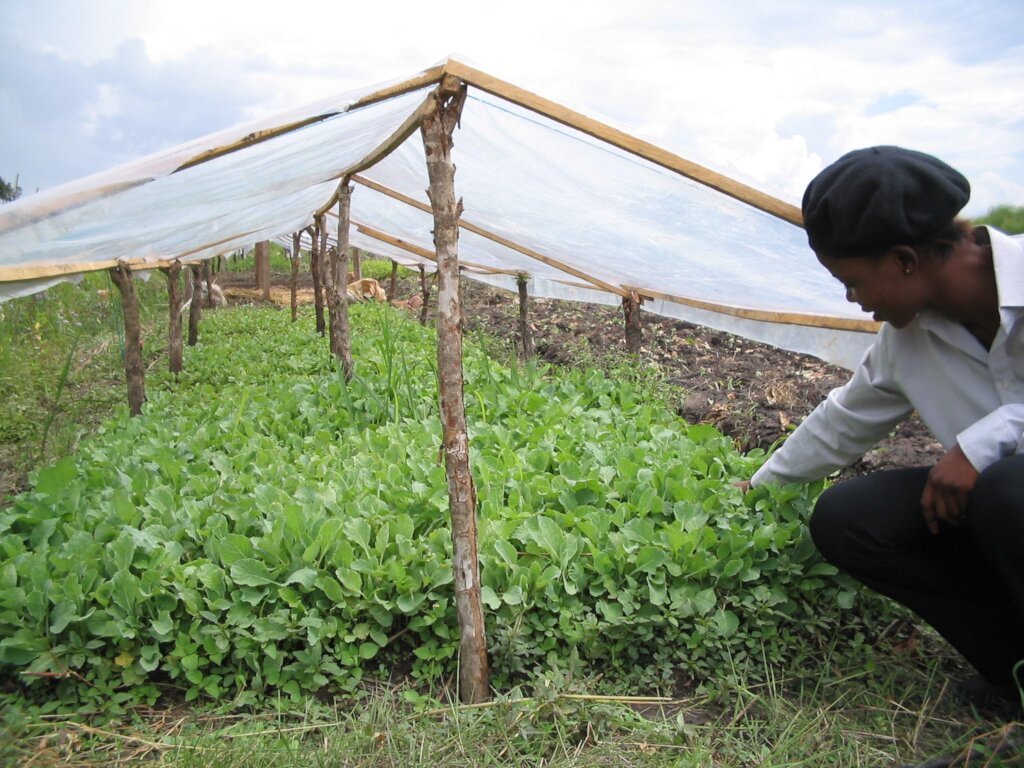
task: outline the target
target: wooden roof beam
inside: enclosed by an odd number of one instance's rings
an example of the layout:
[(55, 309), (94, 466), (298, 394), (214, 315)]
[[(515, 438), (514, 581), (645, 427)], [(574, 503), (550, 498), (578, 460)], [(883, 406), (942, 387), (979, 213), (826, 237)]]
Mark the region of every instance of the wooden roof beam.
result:
[(311, 116), (302, 120), (253, 132), (229, 144), (207, 150), (186, 161), (175, 169), (175, 173), (211, 160), (300, 129), (312, 124), (324, 121), (339, 114), (351, 112), (376, 103), (439, 83), (445, 74), (442, 65), (426, 70), (418, 75), (393, 85), (380, 89), (357, 100), (342, 109)]
[[(435, 253), (420, 246), (366, 225), (353, 222), (359, 232), (375, 239), (406, 251), (426, 260), (436, 263), (437, 259)], [(471, 271), (478, 271), (493, 274), (500, 274), (514, 276), (520, 276), (521, 271), (505, 269), (478, 264), (459, 258), (460, 266)]]
[[(590, 275), (566, 263), (521, 245), (461, 218), (458, 225), (464, 229), (540, 262), (585, 281), (593, 287), (624, 297), (628, 296), (628, 291), (621, 287), (613, 285)], [(432, 213), (429, 205), (390, 188), (359, 175), (354, 175), (351, 180), (427, 213)]]
[(342, 182), (325, 205), (315, 212), (316, 217), (330, 210), (337, 202), (341, 188), (345, 186), (345, 179), (371, 167), (394, 151), (411, 136), (414, 132), (418, 131), (423, 120), (437, 109), (436, 89), (434, 89), (392, 134), (371, 150), (368, 154), (339, 173), (332, 176), (328, 179), (342, 179)]
[(873, 333), (878, 331), (880, 324), (870, 320), (866, 320), (800, 313), (780, 312), (739, 307), (674, 295), (646, 288), (631, 288), (642, 295), (725, 315), (756, 321), (827, 329)]
[(695, 163), (644, 140), (640, 139), (552, 101), (450, 58), (444, 65), (444, 73), (456, 76), (468, 84), (551, 119), (718, 191), (795, 225), (803, 226), (802, 214), (799, 208)]

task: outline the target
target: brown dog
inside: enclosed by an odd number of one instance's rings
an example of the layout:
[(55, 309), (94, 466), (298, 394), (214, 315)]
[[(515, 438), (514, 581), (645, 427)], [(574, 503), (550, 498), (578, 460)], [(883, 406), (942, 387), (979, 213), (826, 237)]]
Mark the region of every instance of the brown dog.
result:
[(351, 283), (347, 287), (347, 293), (350, 301), (360, 302), (368, 299), (383, 302), (387, 301), (386, 293), (377, 280), (372, 278), (365, 278)]

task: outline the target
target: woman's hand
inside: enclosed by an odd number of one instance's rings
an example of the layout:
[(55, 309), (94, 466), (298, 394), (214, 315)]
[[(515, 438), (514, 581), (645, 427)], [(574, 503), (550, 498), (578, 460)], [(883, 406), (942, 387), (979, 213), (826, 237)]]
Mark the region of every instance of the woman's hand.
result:
[(921, 500), (922, 509), (927, 527), (934, 534), (939, 533), (939, 520), (955, 526), (961, 523), (966, 512), (970, 494), (973, 489), (979, 474), (963, 453), (958, 445), (954, 445), (931, 470)]
[(750, 489), (751, 484), (749, 480), (745, 481), (738, 481), (733, 483), (733, 487), (738, 487), (745, 495)]

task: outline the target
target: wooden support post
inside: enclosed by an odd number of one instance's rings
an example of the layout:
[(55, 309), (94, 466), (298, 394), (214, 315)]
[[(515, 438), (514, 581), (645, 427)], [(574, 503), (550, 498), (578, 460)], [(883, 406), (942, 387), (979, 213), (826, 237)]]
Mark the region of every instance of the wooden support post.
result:
[(297, 319), (297, 309), (298, 305), (297, 296), (298, 278), (300, 258), (300, 242), (301, 234), (297, 232), (293, 234), (293, 243), (291, 263), (290, 297), (291, 315), (291, 319), (294, 323)]
[(628, 297), (623, 298), (622, 304), (625, 321), (625, 336), (627, 351), (632, 354), (639, 354), (641, 350), (642, 334), (640, 311), (641, 300), (637, 291), (631, 291)]
[(458, 253), (459, 218), (462, 211), (462, 201), (456, 202), (454, 183), (455, 168), (451, 158), (452, 138), (465, 97), (465, 88), (445, 80), (439, 89), (439, 109), (426, 117), (421, 126), (430, 184), (428, 195), (432, 205), (439, 286), (437, 309), (439, 391), (446, 472), (452, 523), (453, 559), (455, 600), (460, 627), (459, 680), (460, 699), (465, 703), (477, 703), (489, 699), (489, 672), (477, 550), (476, 495), (470, 468), (469, 445), (465, 414)]
[[(362, 279), (361, 270), (361, 251), (357, 248), (352, 248), (352, 270), (354, 274), (354, 279), (357, 281)], [(343, 274), (347, 275), (347, 271)]]
[(420, 324), (425, 326), (428, 315), (428, 307), (430, 295), (430, 283), (427, 278), (424, 265), (419, 265), (422, 301), (420, 315)]
[(189, 268), (192, 285), (189, 317), (188, 346), (196, 346), (198, 338), (198, 329), (202, 311), (201, 306), (201, 277), (199, 265), (192, 264)]
[(325, 335), (324, 304), (322, 257), (319, 247), (319, 228), (317, 224), (306, 229), (310, 239), (310, 246), (311, 262), (310, 267), (313, 283), (316, 324), (316, 331), (321, 337)]
[(522, 359), (527, 360), (531, 359), (534, 353), (532, 332), (529, 321), (528, 304), (529, 299), (527, 289), (528, 279), (524, 273), (517, 276), (517, 282), (520, 304), (520, 313), (519, 320), (522, 349)]
[(204, 308), (214, 308), (215, 304), (214, 303), (213, 292), (211, 282), (211, 269), (210, 260), (207, 259), (202, 262), (202, 275), (206, 288), (206, 303)]
[(394, 301), (397, 297), (397, 281), (398, 265), (396, 261), (392, 260), (389, 288), (387, 298)]
[[(335, 262), (327, 245), (328, 240), (327, 219), (327, 214), (323, 213), (316, 216), (316, 232), (319, 237), (319, 244), (318, 249), (321, 256), (321, 283), (325, 288), (324, 294), (327, 294), (327, 277), (331, 270), (332, 266)], [(330, 323), (334, 323), (334, 317), (330, 316), (330, 312), (328, 312), (328, 324), (327, 335), (328, 345), (330, 348), (331, 342), (331, 332)], [(321, 306), (325, 306), (325, 302), (329, 297), (325, 296), (321, 301)]]
[(125, 263), (119, 261), (117, 266), (110, 269), (111, 278), (120, 292), (124, 324), (124, 361), (129, 409), (132, 416), (139, 415), (145, 398), (144, 371), (142, 359), (142, 339), (137, 296), (133, 285), (131, 268)]
[(161, 272), (165, 275), (168, 285), (168, 305), (169, 309), (168, 344), (169, 371), (177, 377), (183, 366), (183, 346), (181, 312), (181, 300), (180, 281), (181, 265), (180, 261), (176, 260), (168, 267), (162, 267)]
[[(335, 283), (338, 288), (338, 296), (339, 300), (337, 333), (332, 332), (332, 341), (336, 349), (335, 354), (340, 358), (345, 379), (350, 381), (353, 371), (349, 318), (349, 307), (347, 285), (351, 200), (353, 188), (349, 182), (349, 177), (344, 177), (338, 191), (338, 207), (337, 256), (335, 266)], [(360, 268), (356, 263), (357, 276)]]
[(255, 266), (257, 289), (261, 290), (263, 300), (270, 301), (271, 274), (270, 265), (270, 250), (268, 241), (259, 241), (255, 247)]

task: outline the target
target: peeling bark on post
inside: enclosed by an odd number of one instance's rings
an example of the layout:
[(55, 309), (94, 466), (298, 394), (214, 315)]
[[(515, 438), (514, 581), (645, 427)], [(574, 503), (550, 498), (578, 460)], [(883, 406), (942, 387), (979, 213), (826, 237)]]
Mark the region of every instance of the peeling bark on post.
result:
[(462, 333), (459, 295), (458, 220), (462, 211), (462, 201), (456, 202), (454, 183), (455, 168), (451, 159), (452, 137), (465, 95), (464, 88), (452, 87), (446, 82), (441, 85), (439, 110), (424, 119), (421, 127), (430, 183), (428, 194), (432, 204), (439, 287), (437, 309), (439, 394), (440, 398), (446, 471), (452, 524), (454, 582), (456, 604), (460, 627), (459, 681), (460, 697), (464, 703), (476, 703), (489, 699), (489, 676), (486, 638), (480, 588), (476, 520), (476, 496), (469, 461), (469, 443), (466, 426), (462, 361)]
[(631, 291), (629, 297), (623, 298), (622, 304), (625, 321), (625, 336), (627, 351), (632, 354), (639, 354), (641, 350), (642, 332), (640, 313), (641, 299), (636, 291)]
[(169, 371), (177, 377), (183, 366), (183, 346), (181, 312), (181, 300), (180, 281), (181, 265), (180, 261), (176, 260), (168, 267), (162, 267), (161, 271), (167, 279), (168, 285), (168, 306), (169, 310), (168, 345)]
[(313, 281), (316, 330), (321, 337), (325, 335), (324, 302), (322, 257), (319, 248), (319, 229), (315, 226), (306, 229), (311, 241), (310, 245), (311, 263), (310, 269)]
[(398, 297), (396, 295), (397, 289), (397, 281), (398, 265), (396, 261), (392, 260), (389, 288), (387, 298), (390, 300), (394, 300)]
[(199, 265), (192, 264), (189, 268), (192, 289), (191, 294), (192, 296), (190, 304), (188, 338), (187, 342), (189, 346), (196, 346), (198, 338), (198, 329), (202, 311), (201, 306), (201, 301), (196, 298), (201, 296), (201, 277)]
[(111, 276), (120, 293), (124, 323), (124, 364), (126, 376), (128, 402), (131, 415), (139, 415), (145, 398), (144, 371), (142, 359), (142, 343), (137, 296), (133, 285), (131, 268), (125, 262), (118, 262), (118, 266), (110, 269)]
[(428, 315), (428, 307), (430, 295), (430, 284), (426, 277), (425, 266), (419, 265), (420, 276), (422, 303), (420, 314), (420, 324), (425, 326)]
[(297, 319), (297, 308), (298, 306), (297, 295), (300, 249), (300, 233), (297, 232), (293, 234), (293, 245), (291, 263), (290, 297), (291, 319), (294, 323)]
[[(337, 324), (332, 319), (332, 350), (342, 363), (343, 374), (346, 380), (350, 380), (353, 372), (349, 318), (347, 285), (351, 198), (353, 189), (347, 177), (342, 180), (338, 195), (338, 215), (337, 248), (334, 264), (334, 280), (337, 296)], [(359, 267), (358, 262), (355, 267), (357, 271), (357, 280)]]
[(517, 283), (520, 302), (520, 314), (519, 318), (520, 332), (522, 347), (522, 359), (527, 360), (532, 359), (534, 352), (532, 333), (529, 321), (527, 284), (528, 280), (525, 275), (521, 274), (517, 276)]

